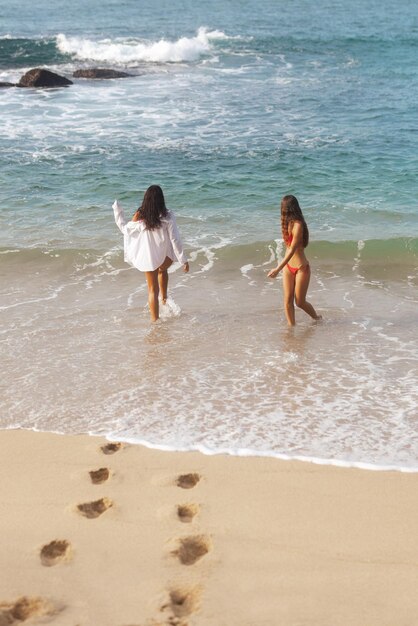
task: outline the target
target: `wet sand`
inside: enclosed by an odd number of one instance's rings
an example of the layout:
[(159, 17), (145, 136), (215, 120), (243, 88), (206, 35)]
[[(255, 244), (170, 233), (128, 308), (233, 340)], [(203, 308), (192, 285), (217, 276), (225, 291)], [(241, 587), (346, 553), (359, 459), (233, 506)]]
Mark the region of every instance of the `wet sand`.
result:
[(10, 430), (1, 432), (0, 534), (1, 544), (0, 624), (49, 623), (59, 626), (155, 626), (159, 625), (204, 626), (413, 626), (418, 614), (418, 474), (347, 469), (264, 458), (245, 458), (156, 451), (133, 445), (113, 446), (99, 437), (58, 435)]

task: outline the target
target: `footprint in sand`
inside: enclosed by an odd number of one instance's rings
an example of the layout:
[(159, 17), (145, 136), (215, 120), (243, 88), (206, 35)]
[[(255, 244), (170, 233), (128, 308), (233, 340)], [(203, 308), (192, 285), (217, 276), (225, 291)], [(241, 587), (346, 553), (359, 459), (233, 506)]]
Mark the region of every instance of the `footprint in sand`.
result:
[(91, 482), (94, 484), (101, 484), (109, 479), (110, 473), (109, 469), (107, 468), (99, 468), (101, 469), (89, 471), (90, 479), (91, 477)]
[[(178, 587), (170, 589), (169, 594), (168, 602), (161, 607), (162, 612), (168, 610), (173, 614), (169, 618), (169, 623), (177, 623), (173, 620), (180, 618), (186, 617), (198, 610), (200, 603), (201, 591), (200, 587)], [(178, 623), (185, 623), (181, 621)]]
[(176, 485), (184, 489), (190, 489), (196, 486), (201, 479), (201, 476), (197, 473), (189, 473), (178, 476), (176, 480)]
[(77, 505), (78, 512), (82, 515), (90, 519), (96, 518), (103, 514), (108, 509), (113, 506), (113, 501), (106, 497), (95, 501), (81, 504)]
[(190, 504), (178, 505), (177, 508), (177, 515), (179, 520), (184, 523), (191, 523), (194, 517), (196, 516), (200, 509), (199, 505), (191, 503)]
[[(122, 626), (189, 626), (188, 622), (176, 617), (172, 616), (167, 619), (164, 618), (164, 621), (154, 619), (148, 620), (145, 623), (124, 625)], [(1, 622), (0, 626), (2, 626)]]
[(30, 597), (24, 596), (19, 598), (14, 602), (0, 602), (0, 626), (9, 626), (20, 623), (35, 617), (50, 616), (57, 612), (57, 609), (44, 599), (39, 597)]
[(115, 443), (111, 442), (104, 445), (100, 448), (103, 454), (110, 455), (111, 455), (117, 452), (121, 449), (123, 448), (123, 444), (119, 442), (115, 442)]
[(69, 542), (65, 540), (54, 540), (49, 543), (44, 545), (40, 551), (40, 555), (41, 561), (44, 566), (52, 566), (58, 564), (59, 562), (66, 561), (70, 560), (72, 553), (71, 546)]
[(185, 565), (192, 565), (209, 552), (210, 548), (210, 541), (205, 535), (198, 535), (194, 536), (190, 536), (178, 539), (178, 547), (171, 553), (176, 556), (177, 556), (181, 563)]

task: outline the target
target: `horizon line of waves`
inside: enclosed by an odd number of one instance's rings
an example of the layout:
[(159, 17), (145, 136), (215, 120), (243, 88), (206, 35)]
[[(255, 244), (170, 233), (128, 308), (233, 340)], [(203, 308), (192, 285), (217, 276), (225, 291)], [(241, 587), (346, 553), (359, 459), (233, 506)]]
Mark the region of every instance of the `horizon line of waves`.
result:
[(214, 42), (234, 39), (234, 36), (229, 36), (218, 30), (210, 30), (205, 27), (200, 27), (194, 37), (181, 37), (173, 42), (163, 38), (157, 41), (148, 41), (131, 38), (123, 38), (94, 40), (77, 37), (68, 37), (62, 33), (56, 35), (56, 45), (60, 52), (79, 60), (90, 60), (108, 63), (125, 64), (132, 64), (140, 62), (163, 63), (170, 63), (193, 62), (212, 52)]
[[(136, 37), (120, 37), (97, 39), (75, 36), (68, 36), (64, 33), (39, 35), (32, 37), (7, 33), (0, 37), (0, 68), (20, 67), (32, 59), (33, 64), (44, 64), (63, 63), (69, 58), (81, 61), (93, 61), (123, 65), (143, 62), (160, 63), (171, 63), (192, 62), (210, 54), (224, 42), (229, 42), (232, 46), (222, 50), (223, 52), (248, 56), (261, 56), (266, 60), (273, 55), (288, 69), (293, 66), (283, 55), (318, 52), (318, 45), (337, 53), (339, 49), (345, 53), (352, 45), (374, 47), (397, 46), (415, 46), (416, 40), (409, 35), (399, 34), (395, 37), (385, 33), (379, 36), (373, 35), (351, 35), (311, 36), (307, 33), (300, 36), (273, 36), (243, 34), (239, 35), (229, 35), (221, 30), (200, 26), (195, 36), (181, 36), (174, 40), (163, 38), (152, 40)], [(362, 63), (353, 52), (344, 62), (345, 67)]]
[[(401, 237), (390, 239), (369, 239), (338, 241), (317, 240), (310, 243), (307, 252), (308, 259), (314, 259), (317, 266), (323, 261), (326, 265), (329, 261), (338, 262), (351, 268), (353, 263), (359, 263), (396, 266), (402, 264), (409, 264), (416, 267), (418, 263), (418, 238), (408, 237)], [(224, 261), (229, 262), (235, 260), (243, 262), (240, 267), (255, 263), (254, 258), (264, 258), (272, 260), (272, 254), (284, 255), (284, 244), (282, 238), (274, 240), (232, 243), (226, 240), (224, 246), (208, 245), (209, 248), (222, 248), (218, 252)]]
[[(418, 237), (406, 236), (388, 239), (363, 239), (331, 241), (318, 239), (310, 242), (307, 251), (308, 256), (321, 260), (359, 261), (360, 257), (362, 261), (390, 262), (393, 266), (409, 260), (413, 263), (418, 261)], [(75, 248), (56, 245), (47, 245), (28, 247), (0, 246), (0, 258), (13, 254), (14, 259), (18, 255), (26, 262), (44, 258), (52, 259), (64, 256), (70, 258), (116, 257), (123, 252), (122, 247), (113, 243), (107, 248), (79, 247)], [(189, 246), (185, 236), (183, 241), (191, 254), (197, 254), (204, 249), (221, 250), (232, 258), (242, 258), (245, 266), (245, 258), (253, 251), (265, 251), (269, 259), (272, 247), (276, 248), (282, 244), (282, 239), (273, 239), (234, 243), (230, 237), (214, 234), (213, 242), (208, 241), (208, 232), (202, 239), (191, 236)], [(185, 217), (183, 227), (188, 223)]]

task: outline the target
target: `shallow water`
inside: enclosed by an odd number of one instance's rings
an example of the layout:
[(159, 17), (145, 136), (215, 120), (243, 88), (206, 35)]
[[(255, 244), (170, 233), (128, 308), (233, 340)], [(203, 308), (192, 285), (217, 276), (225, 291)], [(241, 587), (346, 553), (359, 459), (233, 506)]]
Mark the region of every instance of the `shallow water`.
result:
[[(134, 73), (129, 79), (99, 82), (78, 80), (69, 89), (35, 90), (8, 89), (0, 91), (0, 255), (3, 383), (1, 425), (67, 432), (91, 432), (165, 447), (313, 458), (331, 461), (417, 469), (417, 217), (416, 52), (418, 23), (412, 4), (364, 3), (308, 3), (301, 0), (289, 6), (266, 1), (260, 13), (257, 3), (190, 4), (158, 2), (138, 13), (137, 3), (84, 3), (39, 5), (1, 1), (0, 80), (17, 80), (26, 69), (41, 64), (70, 76), (74, 69), (96, 65), (116, 67)], [(135, 209), (145, 188), (155, 181), (163, 186), (169, 206), (175, 210), (192, 266), (188, 276), (173, 268), (170, 280), (171, 306), (162, 311), (162, 323), (150, 328), (143, 276), (123, 264), (120, 238), (109, 206), (117, 195), (129, 212)], [(290, 191), (299, 197), (312, 234), (307, 253), (313, 271), (309, 297), (325, 321), (315, 325), (299, 311), (295, 330), (286, 329), (281, 302), (281, 280), (268, 281), (265, 274), (283, 250), (279, 229), (279, 198)]]

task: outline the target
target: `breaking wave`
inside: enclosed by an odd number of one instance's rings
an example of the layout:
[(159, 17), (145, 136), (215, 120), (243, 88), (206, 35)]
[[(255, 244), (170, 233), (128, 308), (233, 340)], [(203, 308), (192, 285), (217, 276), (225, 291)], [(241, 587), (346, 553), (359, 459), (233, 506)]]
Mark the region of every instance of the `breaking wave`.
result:
[(107, 63), (132, 64), (139, 62), (168, 63), (191, 62), (199, 60), (202, 56), (212, 52), (212, 41), (226, 40), (230, 38), (224, 32), (217, 30), (210, 31), (202, 26), (194, 37), (182, 37), (174, 41), (163, 39), (152, 42), (141, 41), (133, 38), (125, 39), (104, 39), (96, 41), (78, 37), (68, 37), (63, 34), (57, 34), (56, 43), (58, 49), (61, 53), (70, 55), (79, 60), (90, 60)]

